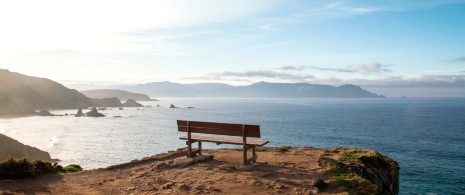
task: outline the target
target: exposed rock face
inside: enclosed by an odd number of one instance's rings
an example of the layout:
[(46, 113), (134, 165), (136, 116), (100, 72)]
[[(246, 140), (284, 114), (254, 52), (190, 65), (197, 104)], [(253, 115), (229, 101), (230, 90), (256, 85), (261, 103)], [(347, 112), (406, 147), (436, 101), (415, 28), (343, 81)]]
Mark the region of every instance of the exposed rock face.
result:
[(334, 152), (339, 152), (343, 157), (339, 160), (323, 156), (319, 159), (318, 164), (323, 167), (332, 168), (337, 168), (340, 170), (345, 170), (351, 172), (372, 182), (376, 185), (378, 193), (386, 195), (398, 194), (399, 186), (399, 170), (400, 168), (397, 162), (387, 157), (382, 155), (375, 151), (341, 148), (336, 148)]
[(11, 156), (15, 158), (25, 158), (29, 160), (37, 160), (50, 161), (51, 159), (50, 155), (49, 153), (27, 145), (25, 145), (9, 137), (2, 134), (0, 134), (0, 161), (4, 161), (5, 160), (10, 156)]
[(123, 106), (128, 107), (143, 107), (143, 105), (139, 103), (134, 100), (130, 99), (128, 99), (124, 104), (123, 102)]
[(96, 108), (95, 107), (90, 110), (92, 111), (87, 112), (86, 115), (92, 117), (102, 117), (106, 116), (98, 112)]

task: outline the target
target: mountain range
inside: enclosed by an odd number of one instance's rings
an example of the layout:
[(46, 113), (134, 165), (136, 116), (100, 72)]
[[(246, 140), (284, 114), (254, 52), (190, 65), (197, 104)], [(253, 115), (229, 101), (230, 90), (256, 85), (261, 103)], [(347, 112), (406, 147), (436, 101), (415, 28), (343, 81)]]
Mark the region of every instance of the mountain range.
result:
[(381, 98), (385, 96), (375, 94), (355, 85), (344, 85), (337, 87), (329, 85), (324, 85), (301, 83), (276, 83), (260, 82), (245, 86), (235, 86), (219, 83), (182, 84), (165, 81), (166, 82), (155, 82), (130, 86), (120, 86), (121, 89), (133, 92), (146, 94), (152, 97), (178, 97), (183, 98), (198, 97), (221, 98)]

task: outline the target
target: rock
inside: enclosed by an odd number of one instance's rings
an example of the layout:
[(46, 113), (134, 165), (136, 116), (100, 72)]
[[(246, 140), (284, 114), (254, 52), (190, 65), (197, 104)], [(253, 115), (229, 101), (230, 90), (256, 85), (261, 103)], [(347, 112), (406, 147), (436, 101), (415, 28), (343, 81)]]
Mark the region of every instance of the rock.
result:
[(163, 185), (162, 188), (163, 189), (169, 189), (175, 185), (174, 183), (167, 183)]
[(199, 162), (201, 162), (213, 159), (213, 155), (201, 155), (203, 156), (187, 157), (183, 157), (175, 159), (174, 162), (173, 166), (182, 167), (187, 167)]
[(202, 184), (196, 187), (194, 188), (197, 190), (204, 190), (206, 188), (204, 184)]
[(154, 183), (159, 185), (163, 185), (169, 183), (173, 183), (172, 181), (164, 179), (164, 178), (159, 177), (155, 177), (154, 179)]
[(176, 188), (180, 191), (188, 191), (192, 188), (191, 187), (185, 184), (182, 184)]
[(90, 110), (92, 111), (87, 112), (86, 115), (92, 117), (103, 117), (106, 116), (98, 112), (96, 108), (94, 107)]
[(383, 194), (387, 195), (392, 194), (398, 194), (399, 186), (399, 167), (398, 163), (391, 159), (387, 157), (382, 155), (375, 151), (362, 150), (356, 149), (351, 149), (341, 148), (341, 154), (347, 151), (351, 152), (352, 156), (357, 156), (353, 159), (349, 159), (337, 160), (325, 157), (323, 154), (318, 161), (318, 163), (321, 167), (336, 168), (349, 171), (372, 182), (377, 188), (379, 194)]
[(178, 108), (172, 104), (171, 103), (169, 108)]
[(51, 113), (47, 110), (40, 110), (38, 114), (40, 116), (57, 116)]
[(81, 108), (79, 108), (75, 116), (75, 117), (79, 117), (84, 116), (84, 115)]
[(126, 107), (144, 107), (143, 105), (139, 103), (134, 100), (130, 99), (128, 99), (124, 104), (123, 102), (123, 106)]

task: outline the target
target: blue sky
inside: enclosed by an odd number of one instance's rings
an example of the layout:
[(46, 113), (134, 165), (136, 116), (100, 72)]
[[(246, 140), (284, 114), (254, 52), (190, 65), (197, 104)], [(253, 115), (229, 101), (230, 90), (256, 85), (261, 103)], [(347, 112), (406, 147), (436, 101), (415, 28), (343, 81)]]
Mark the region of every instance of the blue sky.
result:
[(345, 84), (355, 84), (376, 93), (388, 96), (465, 96), (465, 1), (446, 0), (436, 1), (402, 1), (398, 0), (382, 1), (287, 1), (257, 0), (221, 1), (217, 0), (173, 1), (70, 1), (0, 1), (0, 68), (33, 76), (46, 77), (64, 84), (80, 83), (101, 85), (120, 84), (135, 84), (160, 81), (169, 81), (183, 83), (219, 82), (235, 85), (247, 85), (258, 81), (324, 84), (339, 86)]

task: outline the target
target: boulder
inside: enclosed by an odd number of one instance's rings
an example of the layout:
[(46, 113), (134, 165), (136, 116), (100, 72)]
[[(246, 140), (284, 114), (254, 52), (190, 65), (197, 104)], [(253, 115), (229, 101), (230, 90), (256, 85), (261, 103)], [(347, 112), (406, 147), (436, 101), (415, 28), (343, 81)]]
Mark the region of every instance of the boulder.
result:
[(134, 100), (130, 99), (128, 99), (124, 104), (123, 102), (123, 106), (126, 107), (143, 107), (143, 105), (139, 103)]
[(102, 117), (106, 116), (98, 112), (96, 108), (94, 107), (91, 109), (92, 110), (86, 113), (86, 116), (95, 117)]
[(171, 103), (169, 108), (178, 108), (172, 104)]

